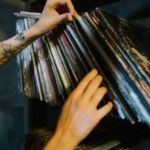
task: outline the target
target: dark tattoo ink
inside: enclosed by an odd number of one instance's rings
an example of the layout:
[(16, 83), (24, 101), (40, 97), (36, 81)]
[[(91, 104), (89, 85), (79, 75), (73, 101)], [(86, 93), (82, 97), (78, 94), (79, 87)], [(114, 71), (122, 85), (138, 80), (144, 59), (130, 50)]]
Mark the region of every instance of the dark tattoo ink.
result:
[(11, 57), (15, 56), (17, 49), (18, 48), (10, 44), (6, 44), (2, 42), (0, 42), (0, 65), (1, 65), (7, 62)]
[(21, 41), (25, 40), (25, 37), (23, 32), (17, 34), (15, 39), (19, 41)]
[(14, 37), (16, 41), (20, 42), (16, 45), (18, 46), (14, 46), (12, 42), (12, 44), (1, 42), (0, 43), (0, 65), (2, 65), (8, 62), (9, 59), (13, 57), (18, 53), (24, 48), (37, 38), (37, 36), (30, 38), (29, 38), (25, 40), (25, 37), (23, 33), (20, 33), (18, 34)]

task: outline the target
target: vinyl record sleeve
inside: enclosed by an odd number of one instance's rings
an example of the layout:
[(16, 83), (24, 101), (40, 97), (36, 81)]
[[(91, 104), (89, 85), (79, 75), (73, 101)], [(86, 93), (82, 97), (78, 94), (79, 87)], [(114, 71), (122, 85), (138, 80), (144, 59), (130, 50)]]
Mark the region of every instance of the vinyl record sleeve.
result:
[[(116, 75), (117, 79), (119, 77), (123, 82), (127, 80), (123, 80), (120, 78), (125, 78), (121, 75), (122, 73), (118, 70), (115, 71), (115, 67), (113, 65), (112, 67), (112, 62), (110, 62), (111, 58), (108, 58), (107, 54), (106, 56), (106, 52), (105, 54), (103, 50), (104, 46), (103, 49), (101, 44), (100, 46), (100, 42), (99, 44), (96, 39), (97, 39), (97, 35), (96, 38), (93, 30), (90, 29), (92, 29), (89, 24), (89, 29), (87, 25), (89, 23), (85, 20), (84, 21), (80, 19), (79, 22), (80, 20), (80, 24), (81, 22), (83, 26), (85, 30), (85, 31), (90, 39), (91, 39), (91, 43), (92, 41), (98, 51), (98, 53), (102, 53), (99, 55), (102, 55), (103, 58), (100, 59), (102, 59), (109, 64), (109, 66), (113, 72), (112, 75), (113, 76), (115, 77)], [(117, 81), (117, 85), (118, 83), (120, 87), (118, 88), (120, 88), (123, 86), (118, 81), (118, 79), (115, 81)], [(135, 106), (135, 110), (134, 110), (136, 114), (136, 116), (139, 112), (139, 110), (138, 112), (136, 107)], [(141, 119), (141, 115), (144, 115), (140, 113), (138, 118), (139, 120)], [(127, 92), (126, 95), (128, 97), (125, 97), (125, 98), (130, 97), (129, 98), (132, 98), (127, 95), (129, 94)], [(146, 112), (146, 116), (148, 117), (147, 110)], [(124, 88), (121, 89), (121, 92), (123, 92), (122, 90), (124, 90)], [(127, 102), (130, 104), (129, 102), (131, 101), (128, 100)], [(139, 103), (140, 106), (138, 107), (141, 107), (141, 103)], [(135, 104), (136, 103), (133, 103), (133, 107)], [(124, 96), (125, 94), (125, 93), (123, 94)], [(144, 106), (143, 109), (145, 109)], [(87, 26), (86, 28), (84, 27)], [(84, 22), (86, 21), (86, 23)], [(148, 118), (147, 119), (148, 121)]]
[[(141, 88), (138, 82), (138, 80), (134, 73), (130, 68), (130, 67), (127, 63), (126, 61), (121, 55), (119, 51), (116, 51), (117, 47), (112, 46), (112, 44), (108, 39), (108, 38), (103, 32), (103, 30), (100, 31), (100, 26), (99, 29), (96, 25), (95, 23), (94, 25), (94, 21), (95, 19), (97, 21), (95, 17), (93, 21), (92, 17), (94, 17), (87, 13), (85, 13), (85, 15), (88, 20), (91, 24), (102, 40), (105, 42), (109, 49), (112, 49), (112, 52), (115, 54), (113, 55), (117, 57), (116, 58), (120, 63), (125, 70), (128, 74), (130, 78), (135, 84), (139, 90), (145, 97), (145, 98), (149, 99), (148, 98), (142, 90), (141, 92)], [(101, 22), (100, 24), (102, 24)]]
[[(42, 89), (42, 82), (40, 82), (40, 76), (39, 74), (41, 70), (38, 70), (38, 65), (37, 67), (38, 63), (38, 58), (36, 56), (36, 49), (34, 49), (34, 43), (33, 43), (29, 45), (31, 58), (32, 58), (33, 69), (34, 73), (33, 79), (35, 92), (34, 95), (35, 93), (35, 97), (38, 97), (39, 95), (41, 101), (42, 100), (43, 100), (42, 92), (43, 94), (45, 91), (45, 86), (44, 84)], [(26, 30), (27, 29), (35, 23), (35, 20), (33, 19), (27, 19), (25, 22), (26, 26)]]
[(85, 33), (79, 24), (77, 20), (75, 20), (73, 21), (74, 29), (80, 38), (86, 49), (87, 50), (86, 53), (88, 53), (89, 56), (91, 61), (92, 61), (92, 62), (94, 66), (95, 67), (99, 70), (101, 70), (101, 66), (98, 62), (93, 54), (93, 51), (94, 47), (90, 44), (90, 40), (89, 42), (86, 35), (85, 34)]
[(78, 47), (71, 34), (66, 28), (65, 30), (65, 34), (69, 42), (72, 47), (72, 51), (76, 57), (77, 60), (76, 61), (78, 62), (79, 68), (81, 73), (84, 73), (82, 74), (81, 75), (82, 78), (83, 76), (84, 75), (88, 72), (88, 68), (85, 62), (83, 61), (81, 52), (80, 52)]
[(55, 46), (57, 49), (58, 55), (62, 64), (63, 67), (68, 80), (69, 84), (70, 85), (68, 90), (69, 90), (71, 91), (67, 94), (71, 94), (70, 93), (73, 89), (74, 85), (72, 77), (70, 72), (69, 67), (67, 63), (67, 61), (65, 57), (63, 51), (62, 53), (63, 49), (62, 51), (61, 47), (58, 42), (56, 38), (58, 37), (55, 36), (56, 32), (53, 32), (53, 40), (55, 44)]
[(39, 55), (38, 58), (41, 64), (41, 70), (40, 74), (43, 74), (43, 81), (40, 81), (43, 83), (44, 81), (45, 85), (46, 94), (45, 97), (45, 101), (49, 102), (50, 103), (56, 103), (56, 96), (53, 83), (52, 80), (52, 79), (49, 73), (49, 67), (47, 63), (47, 59), (45, 53), (44, 46), (41, 39), (39, 39), (35, 41), (36, 53), (40, 54)]
[(70, 44), (66, 35), (65, 30), (61, 35), (62, 38), (61, 39), (65, 46), (65, 50), (67, 51), (65, 51), (68, 56), (69, 58), (70, 56), (70, 59), (75, 69), (76, 68), (75, 72), (76, 70), (77, 81), (80, 81), (82, 77), (83, 73), (82, 75), (82, 72), (80, 72), (81, 68), (79, 64), (77, 64), (78, 60), (78, 59), (74, 52), (73, 51), (71, 44)]
[(59, 91), (58, 95), (61, 97), (60, 100), (60, 102), (62, 98), (62, 101), (64, 101), (66, 97), (66, 93), (62, 82), (61, 79), (61, 78), (58, 72), (57, 67), (55, 63), (54, 59), (52, 55), (50, 44), (50, 42), (51, 42), (49, 37), (44, 37), (45, 42), (46, 40), (45, 46), (48, 52), (48, 53), (50, 64), (52, 68), (53, 73), (55, 78), (55, 82), (57, 86), (58, 91)]
[(56, 65), (60, 76), (61, 78), (61, 80), (68, 96), (69, 92), (70, 94), (70, 86), (71, 86), (68, 77), (67, 79), (67, 74), (64, 67), (62, 60), (59, 54), (59, 50), (56, 46), (53, 38), (53, 35), (51, 35), (50, 39), (51, 37), (51, 39), (50, 43), (52, 55), (54, 59)]
[(58, 31), (58, 29), (55, 33), (55, 35), (57, 35), (56, 39), (58, 43), (65, 58), (66, 62), (67, 66), (68, 64), (68, 70), (69, 68), (71, 75), (72, 73), (72, 78), (74, 81), (73, 80), (74, 84), (73, 86), (75, 87), (79, 80), (76, 71), (77, 73), (77, 69), (75, 65), (76, 65), (74, 61), (73, 63), (73, 60), (71, 54), (69, 53), (70, 49), (66, 49), (68, 48), (64, 45), (65, 43), (65, 41), (63, 41), (64, 33), (62, 34), (63, 31), (61, 30)]
[[(126, 54), (127, 55), (128, 55), (129, 59), (125, 59), (129, 61), (127, 62), (130, 62), (133, 60), (132, 59), (130, 55), (127, 54), (127, 51), (125, 51), (125, 47), (127, 50), (128, 48), (121, 40), (120, 42), (121, 37), (120, 39), (119, 36), (117, 33), (110, 24), (102, 12), (103, 11), (98, 10), (99, 14), (99, 17), (100, 15), (102, 20), (103, 18), (103, 22), (105, 22), (109, 28), (109, 31), (111, 31), (111, 35), (113, 35), (113, 38), (118, 38), (116, 39), (120, 41), (118, 43), (123, 45), (124, 51)], [(138, 91), (136, 86), (136, 89), (134, 84), (134, 89), (138, 95), (140, 95), (139, 103), (140, 101), (143, 106), (144, 104), (144, 106), (149, 112), (149, 105), (148, 107), (149, 102), (150, 98), (149, 100), (148, 94), (147, 97), (144, 93), (146, 89), (143, 89), (143, 87), (140, 88), (139, 86)], [(136, 75), (142, 75), (138, 72), (142, 72), (140, 70), (135, 67), (134, 66), (132, 67), (131, 63), (130, 64), (130, 68), (131, 66), (133, 70), (135, 71)], [(149, 86), (147, 85), (146, 87), (145, 84), (144, 79), (141, 78), (141, 76), (138, 78), (140, 78), (140, 82), (139, 80), (140, 84), (142, 81), (142, 85), (144, 85), (144, 88)], [(118, 19), (117, 22), (119, 22)], [(143, 98), (144, 95), (144, 100)], [(134, 69), (136, 68), (136, 70)], [(142, 93), (142, 97), (141, 95)], [(142, 89), (144, 90), (141, 90)]]
[(65, 69), (63, 65), (62, 60), (60, 58), (58, 51), (59, 49), (55, 47), (55, 44), (53, 40), (53, 36), (52, 38), (53, 35), (51, 35), (50, 39), (50, 43), (52, 47), (54, 50), (51, 49), (51, 53), (55, 64), (59, 75), (60, 77), (60, 79), (64, 88), (66, 94), (68, 95), (70, 92), (70, 83), (67, 77), (67, 75), (65, 71)]
[(78, 51), (82, 52), (81, 53), (81, 56), (83, 60), (81, 60), (85, 62), (86, 65), (87, 63), (87, 67), (88, 71), (90, 67), (90, 69), (95, 67), (94, 66), (94, 65), (91, 60), (85, 47), (84, 43), (82, 43), (82, 40), (76, 31), (73, 24), (70, 24), (66, 26), (66, 27), (68, 31), (69, 33), (70, 31), (70, 33), (73, 38), (75, 42), (78, 47)]
[[(148, 88), (142, 91), (145, 92), (144, 96), (145, 98), (148, 102), (149, 103), (148, 99), (150, 98), (149, 96), (150, 94), (150, 85), (149, 87), (150, 80), (148, 76), (150, 63), (147, 58), (138, 51), (138, 47), (133, 44), (134, 42), (136, 38), (136, 37), (132, 31), (131, 27), (130, 27), (131, 25), (126, 23), (126, 21), (110, 15), (111, 14), (108, 14), (99, 9), (96, 9), (97, 14), (98, 13), (102, 20), (102, 23), (105, 23), (105, 25), (111, 34), (108, 35), (112, 36), (112, 39), (116, 39), (116, 42), (114, 43), (118, 43), (121, 51), (120, 51), (124, 58), (126, 58), (126, 60), (130, 66), (130, 68), (134, 71), (137, 78), (139, 88), (143, 89), (143, 85)], [(126, 26), (128, 29), (126, 33), (125, 30), (122, 29), (123, 27), (121, 26)], [(131, 34), (129, 38), (128, 33), (130, 33)], [(131, 41), (131, 36), (134, 40)], [(117, 26), (116, 24), (114, 21), (118, 22), (117, 23)], [(148, 71), (144, 71), (145, 68)], [(139, 63), (142, 62), (142, 65)], [(109, 22), (108, 19), (106, 19), (109, 18)], [(107, 16), (107, 18), (106, 17), (104, 16)], [(138, 43), (140, 42), (135, 42)], [(145, 95), (146, 94), (147, 94), (147, 96)], [(110, 24), (111, 22), (111, 26)], [(136, 45), (138, 45), (137, 43)], [(112, 18), (114, 19), (111, 19)]]
[[(34, 96), (34, 92), (32, 78), (32, 69), (31, 71), (32, 67), (31, 59), (30, 55), (29, 57), (27, 57), (30, 52), (30, 50), (28, 46), (26, 49), (19, 54), (17, 55), (20, 55), (21, 62), (22, 78), (21, 77), (22, 81), (22, 90), (25, 95), (29, 97), (33, 97)], [(25, 22), (24, 24), (25, 19), (23, 20), (19, 20), (17, 27), (17, 30), (19, 33), (25, 30)]]
[[(115, 97), (117, 98), (113, 98), (115, 103), (117, 103), (116, 107), (117, 105), (118, 111), (119, 113), (120, 111), (120, 117), (121, 115), (123, 119), (124, 117), (124, 113), (122, 112), (122, 108), (123, 108), (125, 107), (120, 107), (120, 105), (118, 105), (119, 102), (116, 100), (121, 98), (118, 98), (117, 94), (115, 93), (117, 92), (114, 92), (114, 89), (111, 88), (111, 92), (113, 90), (113, 96), (115, 94)], [(110, 86), (111, 85), (106, 77), (101, 69), (99, 69), (99, 66), (97, 67), (99, 71), (104, 78), (104, 80), (107, 80), (107, 85), (109, 82), (109, 88)], [(93, 59), (95, 63), (96, 64), (98, 65), (97, 61), (95, 58)], [(90, 48), (92, 49), (92, 52), (93, 52), (95, 48), (94, 47)], [(89, 50), (90, 54), (92, 54), (92, 57), (95, 57), (93, 55)], [(84, 37), (84, 39), (89, 39), (86, 37)], [(91, 41), (88, 41), (88, 45), (90, 42)], [(78, 26), (78, 28), (82, 28), (80, 27)], [(131, 116), (127, 117), (130, 118), (130, 117)], [(112, 100), (112, 95), (111, 98)], [(82, 34), (83, 36), (83, 33)], [(90, 46), (91, 46), (91, 45), (90, 44)], [(126, 115), (127, 115), (127, 114), (126, 113)], [(131, 120), (132, 120), (132, 119), (131, 118)], [(134, 122), (134, 121), (133, 120), (133, 122)]]

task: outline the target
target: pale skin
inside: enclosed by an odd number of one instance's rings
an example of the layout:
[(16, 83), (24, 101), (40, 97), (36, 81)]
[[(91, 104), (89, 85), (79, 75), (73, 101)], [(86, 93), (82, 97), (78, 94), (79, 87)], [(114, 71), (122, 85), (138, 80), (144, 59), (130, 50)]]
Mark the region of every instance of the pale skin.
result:
[[(96, 69), (87, 74), (84, 78), (69, 96), (64, 105), (59, 119), (57, 125), (56, 130), (52, 138), (48, 142), (44, 149), (45, 150), (73, 150), (92, 130), (100, 121), (104, 117), (110, 112), (113, 106), (111, 102), (109, 102), (104, 106), (97, 110), (98, 103), (99, 104), (107, 91), (106, 87), (101, 87), (102, 77), (98, 73)], [(34, 24), (31, 28), (27, 30), (23, 33), (25, 39), (17, 39), (17, 35), (11, 38), (0, 43), (0, 66), (8, 62), (10, 58), (14, 56), (27, 46), (37, 38), (53, 29), (64, 20), (68, 20), (71, 21), (73, 16), (77, 16), (76, 12), (72, 3), (70, 0), (48, 0), (45, 6), (41, 17), (38, 22)]]

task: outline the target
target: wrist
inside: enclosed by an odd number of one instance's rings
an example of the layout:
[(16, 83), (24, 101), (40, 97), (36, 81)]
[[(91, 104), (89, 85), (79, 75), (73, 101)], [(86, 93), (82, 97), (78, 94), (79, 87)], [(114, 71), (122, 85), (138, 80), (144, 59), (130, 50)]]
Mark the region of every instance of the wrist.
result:
[[(36, 36), (41, 36), (48, 32), (46, 32), (46, 27), (43, 29), (43, 24), (41, 25), (41, 21), (40, 20), (36, 22), (34, 25), (30, 28), (35, 36), (36, 35)], [(43, 21), (43, 22), (45, 22)], [(42, 26), (42, 27), (41, 27)]]
[(24, 36), (26, 37), (27, 41), (28, 39), (31, 40), (31, 41), (36, 39), (37, 38), (43, 34), (37, 29), (38, 28), (34, 25), (32, 26), (27, 30), (24, 32)]
[(73, 150), (78, 144), (79, 143), (66, 134), (63, 134), (59, 132), (56, 132), (50, 141), (49, 141), (44, 150), (49, 150), (53, 149), (58, 150)]

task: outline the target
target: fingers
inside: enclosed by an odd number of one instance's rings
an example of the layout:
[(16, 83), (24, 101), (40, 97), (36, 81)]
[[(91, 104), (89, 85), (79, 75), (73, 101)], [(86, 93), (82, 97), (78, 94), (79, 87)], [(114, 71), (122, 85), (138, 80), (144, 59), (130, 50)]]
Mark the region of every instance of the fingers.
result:
[(53, 21), (55, 25), (56, 25), (66, 20), (69, 20), (71, 17), (72, 16), (68, 13), (64, 13), (64, 14), (56, 16), (54, 19), (54, 21)]
[(83, 98), (83, 99), (87, 101), (91, 100), (91, 98), (96, 91), (100, 85), (102, 81), (102, 77), (99, 75), (97, 75), (89, 84), (87, 88), (84, 93)]
[(99, 120), (100, 120), (108, 114), (111, 110), (113, 106), (114, 105), (110, 102), (108, 102), (108, 103), (98, 110), (97, 115), (99, 116), (97, 116)]
[(74, 6), (73, 5), (71, 1), (69, 0), (67, 0), (67, 6), (68, 8), (70, 13), (74, 16), (75, 12)]
[(76, 12), (72, 2), (70, 1), (72, 0), (48, 0), (47, 3), (48, 8), (52, 8), (58, 12), (60, 13), (58, 14), (69, 13), (70, 13), (69, 17), (67, 18), (70, 22), (71, 21), (73, 20), (73, 16), (77, 17), (78, 16), (77, 12)]
[(80, 95), (83, 93), (87, 86), (90, 82), (98, 73), (96, 69), (92, 70), (89, 74), (87, 74), (84, 78), (79, 84), (76, 89), (77, 94)]
[(75, 9), (74, 17), (79, 17), (79, 15)]
[(95, 108), (96, 108), (106, 93), (107, 91), (108, 90), (104, 87), (100, 87), (102, 88), (98, 88), (97, 91), (96, 91), (91, 99), (91, 106)]

